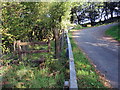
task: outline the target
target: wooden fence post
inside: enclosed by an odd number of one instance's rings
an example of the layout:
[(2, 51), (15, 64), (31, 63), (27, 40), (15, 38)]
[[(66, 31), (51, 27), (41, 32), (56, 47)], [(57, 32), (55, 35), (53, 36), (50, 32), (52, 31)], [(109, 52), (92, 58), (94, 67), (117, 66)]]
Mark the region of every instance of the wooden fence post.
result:
[(50, 43), (50, 39), (48, 39), (48, 52), (50, 52), (50, 46), (51, 48)]
[[(14, 41), (14, 53), (18, 55), (19, 59), (22, 60), (23, 58), (24, 55), (25, 57), (26, 53), (37, 53), (46, 52), (50, 52), (50, 47), (51, 49), (50, 43), (50, 39), (48, 39), (48, 42), (21, 42), (20, 40), (16, 41)], [(34, 44), (47, 45), (48, 47), (48, 49), (46, 50), (33, 50), (27, 51), (25, 46), (30, 45), (36, 45)]]
[(64, 29), (62, 29), (62, 33), (61, 44), (61, 52), (63, 50), (64, 44)]
[(58, 29), (54, 29), (54, 33), (55, 41), (55, 57), (57, 60), (60, 56), (60, 49), (59, 38)]
[[(25, 46), (22, 46), (24, 51), (25, 51), (27, 46), (23, 45)], [(26, 53), (23, 53), (23, 57), (26, 56)], [(24, 43), (24, 40), (23, 41)]]
[(22, 60), (21, 48), (20, 43), (22, 41), (18, 40), (17, 42), (18, 52), (19, 59)]
[(16, 54), (16, 46), (17, 42), (15, 40), (13, 45), (14, 49), (14, 53), (13, 51), (14, 57)]

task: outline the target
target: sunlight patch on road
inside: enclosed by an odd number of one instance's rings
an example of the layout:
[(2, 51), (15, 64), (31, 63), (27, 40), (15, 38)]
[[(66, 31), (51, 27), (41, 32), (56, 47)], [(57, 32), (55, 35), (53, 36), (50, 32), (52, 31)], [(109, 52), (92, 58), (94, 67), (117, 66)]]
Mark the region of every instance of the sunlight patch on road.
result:
[(117, 40), (115, 40), (111, 37), (102, 37), (103, 40), (109, 40), (111, 42), (117, 42)]
[(73, 38), (77, 37), (81, 37), (79, 36), (72, 36)]
[(85, 42), (85, 43), (95, 46), (110, 46), (108, 44), (96, 43)]

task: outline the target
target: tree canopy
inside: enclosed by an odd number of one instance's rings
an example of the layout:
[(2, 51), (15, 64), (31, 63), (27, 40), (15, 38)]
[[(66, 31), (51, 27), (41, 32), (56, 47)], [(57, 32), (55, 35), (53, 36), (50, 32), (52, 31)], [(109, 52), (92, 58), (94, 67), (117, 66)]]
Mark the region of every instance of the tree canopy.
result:
[(70, 20), (72, 22), (70, 23), (78, 22), (78, 24), (81, 24), (85, 22), (89, 22), (92, 24), (90, 25), (95, 25), (96, 21), (102, 21), (102, 20), (104, 16), (104, 20), (106, 20), (110, 18), (113, 18), (115, 14), (118, 18), (120, 15), (120, 2), (6, 2), (1, 4), (4, 6), (1, 8), (2, 12), (1, 22), (2, 24), (1, 29), (3, 37), (2, 38), (2, 42), (3, 52), (9, 52), (13, 50), (12, 44), (13, 46), (13, 41), (17, 40), (26, 41), (35, 41), (42, 40), (46, 38), (52, 38), (56, 40), (57, 38), (54, 36), (59, 36), (60, 33), (62, 29), (66, 28), (69, 23)]
[(105, 21), (109, 19), (109, 18), (118, 17), (120, 16), (120, 2), (85, 2), (83, 3), (78, 5), (78, 4), (71, 8), (71, 16), (72, 14), (71, 18), (71, 22), (75, 22), (73, 21), (76, 20), (78, 21), (78, 24), (80, 24), (84, 22), (88, 21), (92, 24), (94, 25), (96, 21), (97, 21), (97, 22), (102, 20), (103, 17)]
[(62, 2), (58, 3), (54, 2), (50, 3), (46, 2), (15, 2), (9, 3), (11, 2), (5, 2), (7, 3), (3, 3), (2, 14), (1, 23), (2, 21), (2, 35), (3, 35), (2, 39), (3, 45), (2, 43), (3, 48), (3, 52), (9, 52), (13, 50), (12, 44), (13, 46), (13, 41), (18, 40), (27, 41), (31, 41), (42, 40), (49, 37), (54, 38), (55, 34), (53, 32), (54, 30), (59, 32), (62, 28), (64, 28), (66, 24), (65, 23), (69, 17), (70, 7), (69, 8), (70, 4), (69, 2)]

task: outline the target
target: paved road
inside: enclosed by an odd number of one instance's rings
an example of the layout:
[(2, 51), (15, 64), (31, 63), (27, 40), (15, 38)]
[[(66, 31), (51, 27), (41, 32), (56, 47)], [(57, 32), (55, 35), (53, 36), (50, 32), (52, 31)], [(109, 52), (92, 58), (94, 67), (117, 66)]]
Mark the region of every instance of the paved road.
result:
[(77, 31), (74, 31), (73, 33), (73, 37), (77, 43), (78, 45), (87, 55), (96, 66), (96, 67), (103, 75), (104, 73), (106, 77), (109, 81), (110, 79), (110, 82), (114, 88), (118, 87), (118, 42), (114, 40), (109, 37), (106, 37), (104, 34), (105, 30), (114, 25), (117, 25), (115, 24), (111, 24), (107, 25), (96, 27), (85, 29)]

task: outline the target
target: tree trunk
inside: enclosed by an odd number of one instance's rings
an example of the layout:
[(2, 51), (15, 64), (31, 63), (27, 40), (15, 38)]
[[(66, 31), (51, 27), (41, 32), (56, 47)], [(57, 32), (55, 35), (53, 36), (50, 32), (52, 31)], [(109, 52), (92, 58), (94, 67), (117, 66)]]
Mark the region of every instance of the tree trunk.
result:
[(110, 10), (111, 18), (113, 18), (113, 10)]
[(60, 54), (60, 50), (59, 39), (59, 34), (57, 29), (54, 29), (54, 33), (55, 43), (55, 58), (59, 58)]
[(95, 22), (93, 18), (90, 17), (91, 25), (94, 26), (94, 22)]
[(75, 13), (76, 15), (78, 20), (78, 24), (80, 24), (80, 19), (78, 15), (77, 16), (77, 12)]
[(64, 29), (62, 29), (62, 33), (61, 42), (61, 49), (60, 47), (61, 52), (62, 52), (64, 45)]

